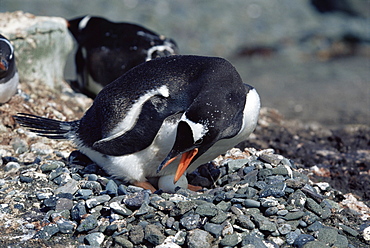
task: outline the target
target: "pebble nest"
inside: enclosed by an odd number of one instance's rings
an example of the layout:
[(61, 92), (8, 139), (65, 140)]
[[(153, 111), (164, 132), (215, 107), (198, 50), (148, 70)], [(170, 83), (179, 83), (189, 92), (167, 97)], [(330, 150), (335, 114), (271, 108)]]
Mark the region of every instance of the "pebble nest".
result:
[[(57, 141), (39, 137), (16, 125), (11, 116), (18, 112), (32, 113), (64, 120), (79, 119), (91, 103), (90, 99), (72, 92), (66, 84), (66, 90), (57, 94), (36, 84), (21, 84), (21, 91), (8, 103), (1, 106), (0, 145), (0, 240), (3, 245), (9, 247), (188, 247), (196, 248), (223, 247), (265, 248), (270, 247), (368, 247), (370, 243), (370, 209), (353, 194), (339, 191), (326, 182), (313, 182), (310, 176), (313, 171), (296, 164), (289, 158), (279, 154), (273, 149), (235, 148), (188, 175), (189, 182), (204, 188), (201, 192), (194, 192), (187, 189), (178, 188), (174, 194), (158, 191), (153, 194), (146, 190), (112, 180), (92, 162), (77, 151), (69, 141)], [(271, 115), (267, 118), (268, 111), (261, 115), (260, 126), (271, 120)], [(251, 135), (252, 143), (258, 141), (257, 136)]]

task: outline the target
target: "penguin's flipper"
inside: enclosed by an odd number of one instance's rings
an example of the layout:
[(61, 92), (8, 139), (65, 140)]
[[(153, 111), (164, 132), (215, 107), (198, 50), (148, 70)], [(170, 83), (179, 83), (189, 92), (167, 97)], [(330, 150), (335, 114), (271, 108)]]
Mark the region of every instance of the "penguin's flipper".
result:
[(132, 154), (142, 150), (151, 145), (165, 120), (175, 124), (176, 126), (178, 121), (181, 117), (181, 113), (172, 108), (164, 108), (158, 109), (158, 102), (162, 99), (165, 101), (162, 97), (154, 96), (143, 105), (141, 112), (133, 128), (116, 137), (114, 135), (107, 137), (95, 142), (92, 148), (104, 154), (115, 156), (120, 156), (128, 154)]

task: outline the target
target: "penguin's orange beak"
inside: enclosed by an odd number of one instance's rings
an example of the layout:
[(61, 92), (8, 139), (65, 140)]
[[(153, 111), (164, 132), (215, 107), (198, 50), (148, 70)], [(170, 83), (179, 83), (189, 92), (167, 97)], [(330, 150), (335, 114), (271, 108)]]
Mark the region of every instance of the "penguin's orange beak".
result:
[[(180, 162), (177, 168), (177, 170), (174, 179), (174, 183), (176, 183), (184, 173), (186, 171), (195, 155), (198, 153), (198, 148), (195, 148), (191, 150), (182, 154)], [(161, 169), (160, 167), (160, 170), (164, 169), (167, 166), (174, 161), (177, 157), (178, 156), (176, 156), (167, 161)]]
[(178, 167), (174, 178), (174, 183), (176, 183), (184, 173), (186, 171), (195, 155), (198, 153), (198, 148), (194, 148), (194, 149), (187, 152), (183, 153)]

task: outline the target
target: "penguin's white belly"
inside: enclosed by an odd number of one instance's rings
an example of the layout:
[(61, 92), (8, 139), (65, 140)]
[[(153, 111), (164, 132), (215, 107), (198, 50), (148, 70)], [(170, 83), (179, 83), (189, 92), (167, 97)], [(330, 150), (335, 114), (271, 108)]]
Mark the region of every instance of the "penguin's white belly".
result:
[(114, 176), (115, 178), (130, 182), (131, 183), (137, 181), (145, 181), (150, 177), (159, 177), (165, 175), (170, 175), (176, 173), (177, 166), (172, 165), (178, 165), (179, 161), (178, 159), (162, 170), (158, 173), (156, 172), (158, 167), (166, 157), (170, 151), (174, 143), (176, 137), (177, 123), (164, 121), (158, 133), (150, 146), (138, 152), (131, 154), (120, 156), (111, 156), (105, 155), (84, 146), (80, 147), (81, 152), (85, 154), (102, 168), (109, 174)]

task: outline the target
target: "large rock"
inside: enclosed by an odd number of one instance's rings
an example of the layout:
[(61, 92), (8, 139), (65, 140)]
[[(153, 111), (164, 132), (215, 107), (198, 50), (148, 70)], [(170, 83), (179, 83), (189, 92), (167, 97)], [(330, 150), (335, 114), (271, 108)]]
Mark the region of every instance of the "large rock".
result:
[(63, 74), (66, 60), (73, 47), (73, 40), (69, 33), (65, 19), (58, 17), (49, 17), (37, 16), (19, 11), (10, 13), (0, 13), (0, 33), (7, 37), (11, 42), (15, 49), (16, 60), (21, 82), (24, 81), (32, 81), (37, 80), (55, 89), (59, 90), (62, 86)]

